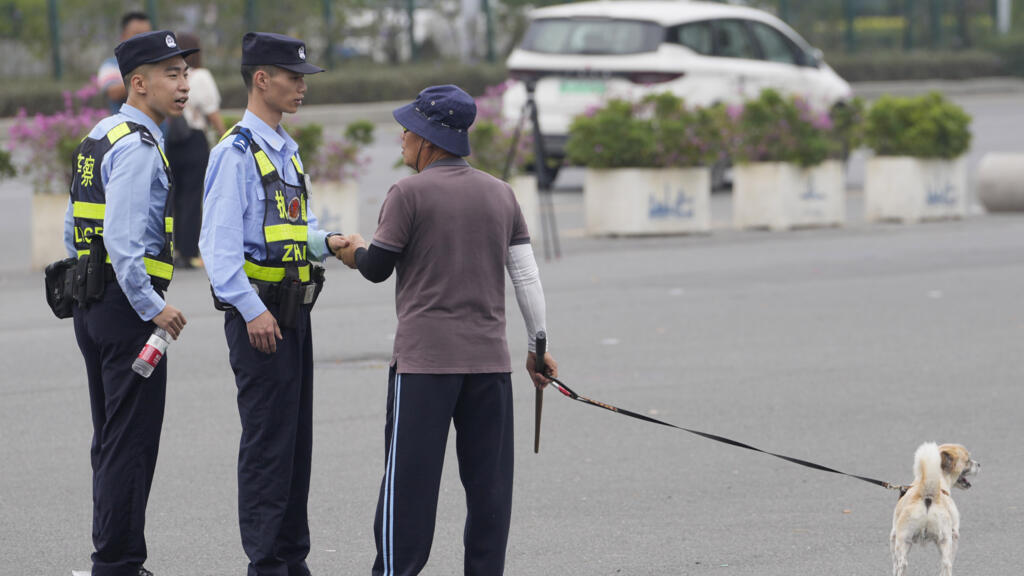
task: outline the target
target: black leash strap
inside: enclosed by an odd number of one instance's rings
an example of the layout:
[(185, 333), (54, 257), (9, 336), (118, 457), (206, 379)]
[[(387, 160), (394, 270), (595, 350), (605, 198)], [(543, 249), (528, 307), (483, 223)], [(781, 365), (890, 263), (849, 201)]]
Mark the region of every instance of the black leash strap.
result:
[(815, 463), (787, 456), (766, 451), (744, 443), (720, 436), (682, 427), (650, 417), (587, 398), (578, 394), (558, 379), (552, 379), (552, 385), (565, 396), (577, 401), (647, 422), (685, 431), (711, 440), (765, 454), (809, 468), (854, 478), (889, 489), (904, 492), (906, 487), (880, 480), (844, 472)]

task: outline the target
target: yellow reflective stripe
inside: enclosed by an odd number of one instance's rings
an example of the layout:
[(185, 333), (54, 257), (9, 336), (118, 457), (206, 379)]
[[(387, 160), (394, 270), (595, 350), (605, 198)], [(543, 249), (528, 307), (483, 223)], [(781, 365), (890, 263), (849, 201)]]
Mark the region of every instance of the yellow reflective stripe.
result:
[(261, 176), (265, 176), (270, 173), (276, 170), (274, 166), (264, 151), (260, 150), (254, 155), (261, 172)]
[(173, 270), (173, 265), (168, 263), (163, 262), (147, 257), (143, 258), (148, 275), (155, 277), (169, 280), (172, 278)]
[[(83, 250), (78, 250), (77, 253), (78, 258), (88, 257), (90, 253), (90, 249), (85, 249)], [(110, 257), (109, 254), (106, 257), (106, 263), (111, 263)]]
[(293, 155), (291, 158), (293, 164), (297, 172), (300, 176), (304, 174), (302, 167), (297, 155)]
[(127, 123), (125, 122), (117, 125), (107, 132), (107, 138), (112, 145), (125, 136), (129, 134), (131, 130)]
[[(172, 278), (173, 270), (173, 265), (168, 263), (163, 262), (147, 257), (143, 258), (147, 273), (151, 276), (157, 277), (169, 280)], [(88, 257), (90, 253), (90, 249), (79, 250), (77, 252), (78, 259)], [(110, 256), (107, 254), (106, 261), (107, 265), (111, 263)]]
[[(258, 265), (247, 260), (243, 265), (243, 269), (247, 277), (256, 280), (270, 282), (279, 282), (285, 278), (285, 269), (282, 267), (270, 267)], [(310, 276), (310, 269), (309, 264), (298, 268), (299, 276), (300, 282), (309, 282)]]
[(105, 204), (77, 201), (73, 203), (73, 217), (98, 220), (103, 220), (105, 216)]
[(169, 167), (169, 162), (162, 148), (158, 145), (157, 144), (158, 151), (159, 151), (164, 163), (165, 167)]
[(308, 235), (308, 227), (305, 225), (281, 224), (277, 225), (267, 226), (264, 229), (267, 242), (293, 241), (298, 242), (306, 242)]
[(226, 138), (230, 135), (232, 134), (232, 132), (237, 124), (227, 129), (221, 136), (218, 141), (218, 143)]
[(174, 218), (172, 217), (166, 217), (165, 220), (165, 233), (172, 233), (173, 231)]

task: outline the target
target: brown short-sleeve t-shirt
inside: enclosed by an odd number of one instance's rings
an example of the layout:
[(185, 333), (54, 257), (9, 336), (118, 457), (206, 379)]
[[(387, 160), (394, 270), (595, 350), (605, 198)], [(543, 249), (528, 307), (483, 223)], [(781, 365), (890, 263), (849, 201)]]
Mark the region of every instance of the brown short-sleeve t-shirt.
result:
[(398, 324), (392, 361), (400, 373), (448, 374), (511, 372), (505, 330), (505, 265), (510, 245), (529, 243), (529, 233), (511, 187), (506, 183), (471, 167), (463, 159), (446, 159), (434, 163), (420, 173), (403, 179), (390, 188), (381, 209), (378, 227), (371, 243), (383, 249), (398, 253), (396, 296)]

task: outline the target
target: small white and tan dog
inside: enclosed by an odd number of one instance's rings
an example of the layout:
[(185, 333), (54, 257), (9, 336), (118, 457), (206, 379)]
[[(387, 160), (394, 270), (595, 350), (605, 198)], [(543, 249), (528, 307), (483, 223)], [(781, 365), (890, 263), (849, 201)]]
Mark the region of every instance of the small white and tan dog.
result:
[(965, 476), (976, 474), (980, 468), (980, 464), (970, 458), (969, 452), (962, 445), (925, 443), (916, 450), (914, 465), (915, 479), (905, 494), (901, 496), (894, 511), (891, 544), (894, 576), (904, 576), (908, 565), (907, 557), (912, 544), (923, 540), (934, 542), (939, 548), (941, 560), (941, 576), (951, 576), (959, 538), (959, 512), (950, 494), (950, 489), (955, 486), (964, 490), (972, 486)]

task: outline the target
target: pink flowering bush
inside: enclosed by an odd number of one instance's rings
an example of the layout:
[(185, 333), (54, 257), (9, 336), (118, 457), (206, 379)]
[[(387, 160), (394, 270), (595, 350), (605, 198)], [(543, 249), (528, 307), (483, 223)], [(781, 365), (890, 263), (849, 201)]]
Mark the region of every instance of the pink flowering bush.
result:
[(725, 116), (724, 107), (687, 109), (682, 99), (670, 93), (650, 95), (638, 104), (623, 100), (611, 100), (604, 107), (590, 110), (575, 119), (570, 126), (566, 152), (570, 163), (595, 168), (654, 167), (659, 168), (709, 166), (722, 155), (722, 126)]
[(304, 161), (304, 168), (313, 181), (341, 182), (357, 178), (364, 173), (370, 161), (369, 156), (364, 153), (364, 149), (374, 142), (374, 125), (368, 121), (357, 121), (347, 126), (343, 136), (339, 139), (331, 138), (325, 142), (322, 125), (314, 123), (287, 126), (287, 130), (298, 145)]
[(72, 153), (79, 143), (99, 121), (107, 115), (106, 110), (91, 107), (86, 103), (98, 93), (94, 78), (78, 91), (64, 93), (64, 109), (50, 115), (36, 114), (30, 117), (23, 108), (19, 110), (14, 123), (9, 129), (8, 147), (20, 165), (21, 172), (29, 176), (36, 193), (67, 193), (73, 174)]
[(729, 121), (725, 124), (725, 138), (730, 155), (735, 162), (742, 163), (767, 162), (790, 162), (805, 166), (812, 166), (820, 163), (830, 156), (835, 147), (832, 134), (833, 120), (829, 114), (815, 112), (805, 100), (796, 97), (786, 98), (775, 90), (767, 89), (756, 99), (748, 101), (741, 107), (730, 107), (726, 110)]
[(364, 173), (370, 161), (369, 155), (364, 154), (365, 148), (374, 142), (374, 125), (368, 121), (356, 121), (346, 126), (345, 133), (341, 139), (330, 139), (320, 146), (314, 157), (314, 162), (307, 168), (313, 180), (340, 182), (355, 179)]
[(508, 173), (509, 177), (524, 172), (534, 159), (532, 134), (528, 119), (524, 122), (518, 140), (515, 140), (516, 125), (509, 125), (502, 116), (502, 97), (509, 85), (508, 81), (486, 88), (484, 95), (476, 99), (477, 111), (476, 119), (469, 132), (471, 152), (468, 162), (475, 167), (499, 178), (504, 177), (511, 151), (511, 163)]

